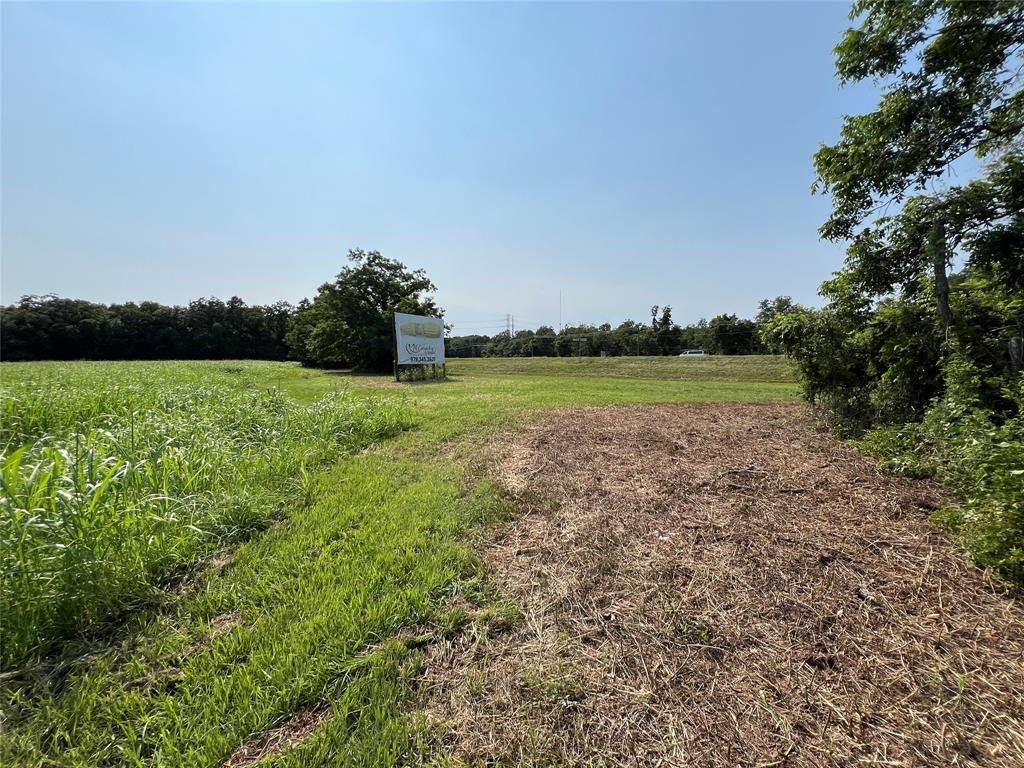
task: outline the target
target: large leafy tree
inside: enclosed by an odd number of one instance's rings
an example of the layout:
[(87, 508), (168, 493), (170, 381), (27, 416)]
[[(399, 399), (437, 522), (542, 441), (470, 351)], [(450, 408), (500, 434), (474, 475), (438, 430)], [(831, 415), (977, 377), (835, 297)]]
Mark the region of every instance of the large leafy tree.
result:
[[(829, 297), (875, 297), (898, 291), (910, 297), (929, 292), (947, 338), (956, 332), (947, 272), (955, 253), (964, 255), (968, 268), (978, 267), (1014, 290), (1024, 289), (1024, 97), (1021, 87), (1024, 44), (1024, 2), (1017, 0), (971, 3), (954, 0), (857, 0), (850, 16), (860, 24), (848, 30), (836, 49), (838, 74), (843, 83), (872, 79), (883, 84), (883, 94), (874, 112), (845, 118), (839, 143), (822, 147), (815, 157), (819, 190), (833, 195), (834, 210), (820, 231), (826, 239), (851, 241), (844, 276), (824, 288)], [(983, 171), (965, 184), (945, 184), (951, 166), (971, 154), (983, 159)]]
[(654, 304), (651, 308), (651, 327), (657, 350), (654, 354), (668, 355), (677, 353), (681, 345), (681, 328), (673, 321), (671, 305), (660, 307)]
[(791, 314), (796, 311), (798, 307), (789, 296), (779, 296), (773, 299), (764, 299), (760, 301), (755, 321), (758, 331), (759, 340), (761, 344), (761, 351), (768, 354), (780, 354), (784, 352), (784, 346), (770, 336), (767, 332), (772, 325), (772, 321), (777, 317)]
[(753, 321), (739, 318), (736, 314), (722, 314), (711, 319), (707, 324), (706, 350), (714, 354), (737, 355), (745, 355), (752, 354), (758, 351), (758, 341), (757, 326)]
[(410, 270), (401, 262), (386, 258), (379, 251), (349, 250), (349, 265), (342, 269), (334, 281), (322, 284), (312, 304), (299, 308), (289, 338), (293, 355), (307, 363), (328, 367), (349, 367), (359, 370), (386, 371), (392, 364), (392, 313), (396, 311), (441, 317), (443, 313), (437, 306), (432, 295), (436, 289), (423, 270)]

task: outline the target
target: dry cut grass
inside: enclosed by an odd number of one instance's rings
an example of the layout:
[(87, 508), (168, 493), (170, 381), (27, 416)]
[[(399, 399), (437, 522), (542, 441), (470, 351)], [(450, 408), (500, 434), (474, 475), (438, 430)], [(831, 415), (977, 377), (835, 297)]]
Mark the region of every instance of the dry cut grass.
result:
[(1024, 609), (927, 522), (940, 499), (937, 488), (884, 475), (874, 462), (814, 428), (805, 407), (776, 405), (698, 405), (567, 410), (526, 432), (504, 438), (494, 451), (498, 473), (526, 510), (488, 545), (483, 556), (493, 579), (524, 611), (521, 627), (492, 638), (471, 633), (432, 646), (425, 661), (423, 704), (440, 731), (436, 755), (481, 764), (756, 766), (1024, 766)]

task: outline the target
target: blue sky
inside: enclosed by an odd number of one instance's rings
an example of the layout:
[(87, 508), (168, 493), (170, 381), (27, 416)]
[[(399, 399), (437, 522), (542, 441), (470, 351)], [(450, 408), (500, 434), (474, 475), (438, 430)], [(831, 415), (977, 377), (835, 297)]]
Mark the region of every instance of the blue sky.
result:
[(249, 302), (298, 301), (339, 271), (349, 247), (374, 249), (428, 271), (458, 332), (498, 330), (512, 312), (520, 328), (558, 322), (561, 290), (563, 323), (646, 319), (651, 304), (671, 304), (680, 322), (730, 311), (752, 316), (759, 298), (784, 294), (814, 304), (818, 284), (842, 262), (842, 247), (819, 241), (816, 231), (830, 209), (828, 199), (811, 195), (813, 151), (837, 137), (842, 114), (868, 111), (878, 97), (871, 86), (838, 87), (831, 50), (848, 24), (848, 4), (610, 4), (2, 4), (2, 300), (9, 304), (25, 293), (53, 293), (105, 302), (150, 299), (179, 304), (200, 296), (240, 296)]

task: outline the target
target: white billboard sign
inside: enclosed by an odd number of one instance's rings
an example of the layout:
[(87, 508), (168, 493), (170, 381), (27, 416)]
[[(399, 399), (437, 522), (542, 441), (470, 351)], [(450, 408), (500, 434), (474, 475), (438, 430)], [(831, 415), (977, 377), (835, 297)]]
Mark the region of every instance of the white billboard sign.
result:
[(397, 365), (434, 364), (445, 363), (444, 334), (443, 321), (439, 318), (406, 314), (395, 312), (395, 329)]

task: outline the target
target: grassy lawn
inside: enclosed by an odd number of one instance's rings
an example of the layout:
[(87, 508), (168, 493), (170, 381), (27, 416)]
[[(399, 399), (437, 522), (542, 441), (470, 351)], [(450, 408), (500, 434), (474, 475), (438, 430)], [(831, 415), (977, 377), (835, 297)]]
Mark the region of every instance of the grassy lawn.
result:
[[(186, 577), (162, 581), (161, 598), (108, 621), (101, 632), (82, 633), (42, 660), (6, 670), (0, 683), (5, 722), (0, 744), (0, 764), (24, 766), (218, 766), (244, 745), (303, 710), (317, 714), (317, 728), (291, 750), (271, 750), (261, 765), (389, 765), (412, 758), (429, 738), (409, 705), (421, 647), (433, 634), (466, 631), (467, 614), (449, 607), (455, 595), (487, 608), (471, 621), (495, 626), (514, 620), (515, 612), (492, 593), (467, 536), (484, 522), (508, 513), (499, 492), (474, 468), (479, 449), (492, 433), (543, 416), (544, 409), (566, 405), (787, 400), (798, 396), (776, 359), (739, 358), (704, 361), (651, 359), (647, 377), (641, 360), (467, 361), (452, 364), (450, 382), (398, 386), (385, 377), (343, 376), (272, 363), (92, 363), (3, 365), (4, 396), (34, 388), (50, 403), (14, 443), (38, 432), (70, 434), (75, 409), (119, 412), (116, 399), (99, 402), (82, 391), (108, 391), (100, 383), (128, 379), (158, 391), (206, 381), (233, 393), (283, 390), (298, 407), (355, 398), (400, 411), (404, 431), (372, 433), (365, 441), (326, 446), (336, 458), (320, 468), (283, 463), (282, 472), (302, 472), (267, 485), (277, 495), (290, 487), (292, 496), (277, 499), (279, 522), (247, 539), (210, 539), (191, 552), (204, 560), (178, 570)], [(704, 364), (721, 367), (701, 380), (677, 372)], [(17, 555), (5, 537), (5, 577), (17, 571)], [(539, 366), (525, 375), (514, 367), (499, 371), (496, 362)], [(61, 403), (76, 396), (82, 400), (60, 420)], [(6, 397), (7, 414), (22, 406)], [(10, 505), (2, 522), (10, 532)], [(114, 503), (108, 524), (118, 524)], [(18, 450), (8, 437), (5, 454)]]
[(561, 358), (537, 357), (456, 359), (449, 363), (449, 371), (458, 374), (490, 374), (497, 375), (518, 374), (568, 376), (620, 377), (646, 379), (663, 379), (702, 382), (769, 382), (780, 383), (796, 381), (789, 365), (783, 356), (766, 355), (762, 356), (646, 357), (569, 357)]

